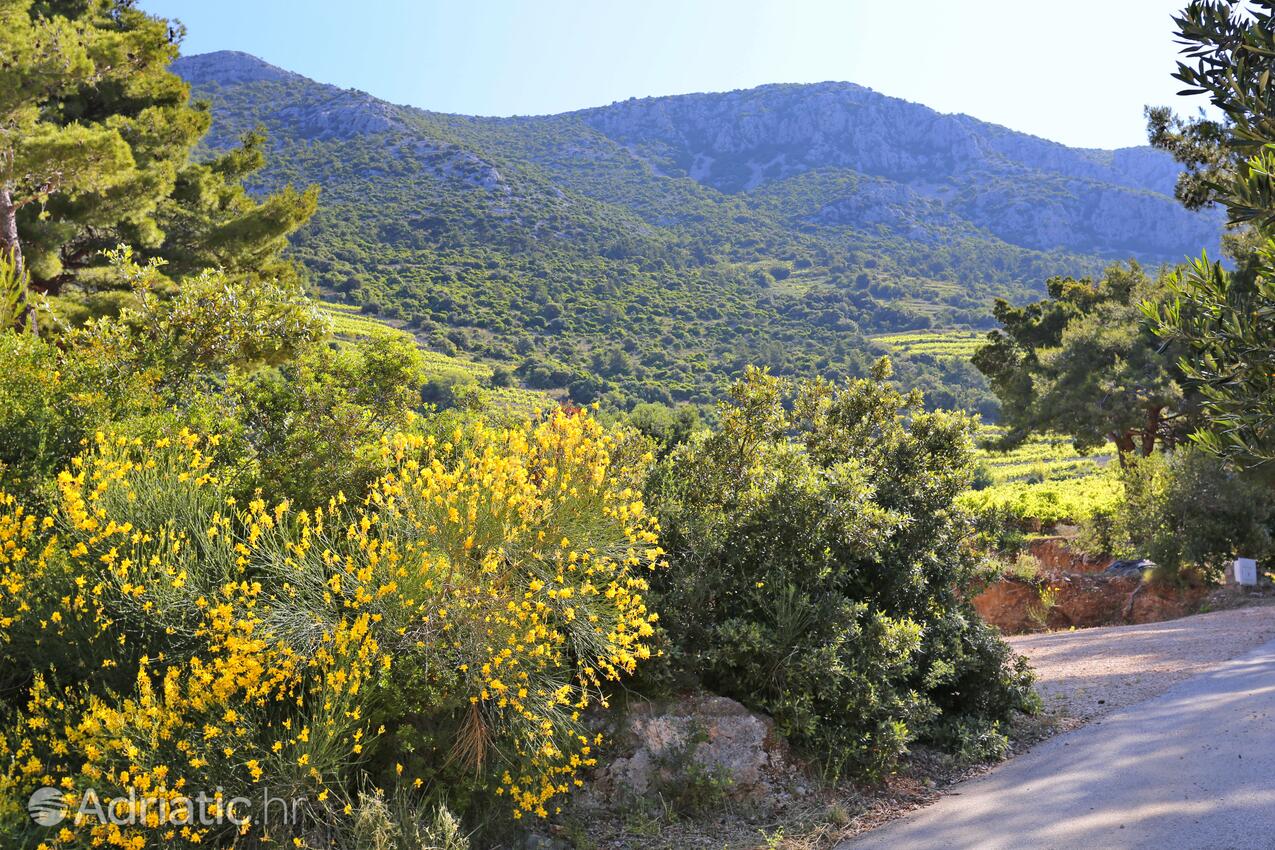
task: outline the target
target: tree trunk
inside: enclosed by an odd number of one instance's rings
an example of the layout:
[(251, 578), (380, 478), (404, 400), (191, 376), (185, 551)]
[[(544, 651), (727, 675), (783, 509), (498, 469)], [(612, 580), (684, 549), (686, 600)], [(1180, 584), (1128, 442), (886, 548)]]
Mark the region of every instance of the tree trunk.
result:
[(1145, 457), (1150, 456), (1154, 450), (1161, 423), (1161, 418), (1163, 407), (1153, 407), (1148, 410), (1146, 428), (1142, 434), (1141, 440), (1142, 444), (1141, 455)]
[(1135, 451), (1136, 446), (1133, 433), (1128, 431), (1123, 432), (1112, 432), (1109, 436), (1112, 441), (1117, 447), (1119, 464), (1122, 469), (1126, 467), (1128, 463), (1128, 456)]
[[(14, 264), (16, 273), (21, 275), (24, 270), (24, 263), (17, 226), (16, 217), (18, 206), (13, 200), (11, 192), (8, 188), (1, 188), (0, 193), (0, 248), (8, 252)], [(26, 293), (25, 322), (30, 333), (38, 333), (38, 326), (35, 308), (29, 303), (30, 291), (28, 284)]]
[(11, 254), (18, 270), (22, 269), (22, 254), (16, 220), (17, 206), (13, 201), (11, 191), (7, 188), (2, 188), (0, 192), (0, 245)]

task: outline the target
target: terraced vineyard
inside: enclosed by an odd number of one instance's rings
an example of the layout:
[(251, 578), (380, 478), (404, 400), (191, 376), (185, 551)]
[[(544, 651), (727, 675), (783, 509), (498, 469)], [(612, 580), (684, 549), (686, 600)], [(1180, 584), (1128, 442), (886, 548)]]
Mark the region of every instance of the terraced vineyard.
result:
[[(558, 401), (548, 393), (514, 387), (500, 387), (490, 386), (494, 368), (490, 365), (421, 348), (426, 379), (451, 384), (476, 384), (482, 387), (483, 398), (494, 406), (522, 415), (529, 415), (539, 410), (547, 410), (557, 405)], [(353, 306), (329, 302), (321, 302), (321, 307), (332, 323), (334, 335), (339, 339), (349, 340), (382, 336), (398, 337), (415, 342), (415, 337), (407, 331), (364, 316)]]
[[(1037, 529), (1063, 523), (1074, 523), (1112, 504), (1117, 497), (1119, 484), (1108, 465), (1115, 455), (1111, 451), (1085, 455), (1076, 452), (1069, 438), (1058, 435), (1035, 436), (1012, 451), (1001, 452), (979, 447), (978, 462), (981, 471), (976, 487), (961, 498), (965, 506), (978, 511), (992, 511), (1015, 518), (1026, 527)], [(899, 332), (874, 336), (873, 341), (899, 356), (968, 361), (985, 339), (985, 332), (965, 330)], [(994, 439), (1004, 431), (1000, 426), (988, 424), (980, 428), (979, 443)]]
[(331, 322), (334, 334), (340, 339), (348, 340), (383, 336), (398, 337), (409, 339), (413, 338), (410, 333), (362, 315), (356, 306), (330, 302), (320, 302), (320, 306)]
[[(1089, 477), (1099, 474), (1114, 455), (1110, 453), (1082, 455), (1075, 451), (1070, 438), (1057, 435), (1035, 436), (1022, 445), (1008, 452), (1001, 452), (983, 448), (979, 448), (980, 462), (990, 472), (992, 481), (997, 484), (1020, 481), (1029, 482), (1057, 481)], [(983, 425), (978, 435), (980, 442), (997, 438), (1004, 434), (1004, 428), (996, 425)]]
[[(1013, 517), (1029, 528), (1037, 529), (1063, 523), (1074, 523), (1112, 504), (1118, 496), (1118, 483), (1108, 468), (1113, 452), (1082, 455), (1076, 452), (1069, 438), (1057, 435), (1036, 436), (1010, 452), (1001, 452), (979, 447), (977, 456), (982, 473), (975, 488), (961, 498), (966, 507), (979, 511), (992, 511)], [(931, 357), (937, 360), (969, 360), (985, 339), (986, 333), (966, 330), (900, 332), (876, 336), (872, 339), (893, 353), (911, 357)], [(1004, 432), (1002, 427), (988, 424), (979, 431), (980, 443), (993, 439)]]
[[(1075, 523), (1114, 504), (1119, 495), (1119, 484), (1113, 473), (1113, 453), (1080, 455), (1074, 449), (1069, 438), (1056, 435), (1035, 437), (1012, 451), (1002, 452), (982, 448), (978, 450), (980, 466), (986, 471), (982, 489), (971, 490), (962, 497), (962, 503), (973, 510), (1002, 512), (1035, 530), (1063, 523)], [(984, 440), (993, 438), (1004, 432), (1000, 426), (984, 425), (979, 436)]]
[(927, 332), (913, 331), (879, 335), (870, 338), (893, 352), (906, 355), (930, 355), (943, 358), (949, 357), (968, 360), (985, 339), (985, 334), (977, 331), (948, 330)]

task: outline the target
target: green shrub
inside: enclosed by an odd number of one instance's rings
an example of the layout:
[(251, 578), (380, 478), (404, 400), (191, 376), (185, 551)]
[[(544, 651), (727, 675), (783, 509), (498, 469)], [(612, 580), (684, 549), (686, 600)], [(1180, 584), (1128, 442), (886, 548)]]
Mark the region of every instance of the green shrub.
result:
[(973, 528), (973, 542), (980, 551), (985, 551), (999, 554), (1003, 556), (1015, 555), (1025, 549), (1027, 542), (1027, 536), (1022, 527), (1022, 519), (1012, 508), (993, 503), (982, 506), (978, 509), (968, 511), (968, 516)]
[(700, 418), (695, 408), (687, 405), (674, 408), (660, 403), (646, 402), (635, 405), (626, 418), (627, 424), (653, 440), (660, 454), (665, 454), (688, 440), (691, 435), (700, 425)]
[(672, 569), (654, 579), (659, 608), (668, 641), (668, 670), (769, 714), (796, 744), (821, 757), (829, 770), (873, 775), (888, 770), (910, 741), (921, 735), (968, 749), (967, 740), (993, 734), (1012, 710), (1031, 707), (1030, 674), (992, 630), (982, 624), (962, 598), (962, 590), (975, 580), (978, 561), (966, 540), (969, 529), (954, 503), (972, 475), (972, 422), (963, 414), (923, 412), (919, 395), (902, 396), (887, 383), (888, 361), (880, 362), (869, 377), (838, 388), (820, 379), (801, 383), (794, 394), (786, 383), (752, 367), (732, 388), (717, 431), (698, 433), (659, 464), (648, 489), (659, 515)]
[(386, 471), (380, 444), (383, 438), (410, 425), (413, 409), (420, 405), (421, 355), (411, 342), (386, 335), (362, 340), (337, 350), (317, 345), (288, 362), (275, 367), (232, 373), (223, 394), (214, 402), (216, 411), (232, 413), (231, 421), (203, 423), (209, 429), (220, 426), (227, 439), (224, 451), (242, 456), (244, 468), (241, 495), (251, 496), (255, 489), (268, 501), (287, 499), (304, 508), (322, 504), (339, 492), (362, 493), (371, 481)]
[(0, 332), (0, 461), (0, 489), (32, 498), (39, 486), (67, 464), (81, 448), (81, 440), (112, 421), (120, 431), (128, 421), (140, 426), (143, 420), (165, 417), (163, 401), (156, 397), (153, 375), (143, 370), (121, 369), (113, 353), (96, 344), (69, 351), (33, 335)]
[[(50, 342), (28, 334), (0, 333), (0, 487), (28, 497), (81, 450), (81, 442), (108, 425), (113, 432), (150, 437), (177, 421), (202, 424), (206, 430), (233, 431), (243, 419), (242, 398), (231, 400), (222, 393), (232, 373), (245, 373), (303, 355), (311, 360), (327, 351), (319, 345), (327, 327), (312, 303), (292, 287), (209, 271), (187, 280), (176, 290), (159, 275), (160, 264), (138, 266), (128, 249), (112, 252), (111, 281), (132, 289), (117, 315), (96, 318)], [(382, 368), (389, 359), (367, 355), (365, 372), (356, 378), (360, 393), (396, 393), (394, 371)], [(382, 398), (367, 398), (368, 406), (377, 407)]]
[(971, 480), (970, 489), (977, 491), (985, 489), (991, 486), (995, 483), (995, 478), (986, 463), (979, 463), (975, 468)]
[(1275, 517), (1275, 503), (1269, 488), (1236, 470), (1225, 461), (1195, 447), (1183, 447), (1171, 453), (1133, 459), (1120, 474), (1123, 498), (1106, 510), (1093, 515), (1083, 528), (1081, 543), (1088, 551), (1099, 551), (1126, 558), (1145, 557), (1157, 563), (1160, 578), (1176, 578), (1184, 569), (1196, 569), (1217, 578), (1226, 562), (1238, 555), (1260, 557), (1271, 550), (1270, 524)]
[(556, 412), (537, 422), (503, 429), (472, 420), (443, 439), (404, 433), (383, 441), (388, 470), (357, 503), (340, 497), (315, 509), (234, 499), (236, 469), (218, 463), (219, 441), (183, 431), (151, 442), (103, 433), (56, 478), (56, 496), (43, 516), (0, 494), (0, 846), (32, 849), (50, 837), (19, 805), (38, 787), (56, 784), (75, 807), (90, 796), (168, 800), (204, 792), (261, 801), (264, 793), (297, 801), (296, 816), (258, 806), (251, 823), (174, 824), (145, 817), (124, 826), (68, 819), (56, 846), (387, 848), (464, 847), (457, 823), (436, 807), (443, 803), (475, 820), (546, 813), (595, 760), (598, 742), (578, 722), (582, 711), (605, 701), (604, 689), (648, 657), (653, 620), (645, 601), (646, 577), (660, 562), (654, 523), (632, 485), (641, 474), (622, 435), (608, 432), (586, 414)]

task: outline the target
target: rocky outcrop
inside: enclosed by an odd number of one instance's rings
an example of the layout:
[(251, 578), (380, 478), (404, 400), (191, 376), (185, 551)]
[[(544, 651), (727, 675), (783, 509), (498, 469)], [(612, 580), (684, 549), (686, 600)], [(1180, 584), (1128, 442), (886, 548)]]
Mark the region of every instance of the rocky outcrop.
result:
[(1073, 551), (1065, 537), (1042, 537), (1030, 540), (1027, 547), (1028, 553), (1038, 561), (1042, 570), (1047, 573), (1095, 573), (1105, 571), (1113, 559), (1109, 556), (1096, 556)]
[(708, 789), (724, 798), (769, 808), (788, 795), (787, 789), (797, 776), (771, 720), (726, 697), (701, 695), (661, 704), (642, 704), (630, 707), (612, 733), (611, 758), (595, 772), (579, 805), (605, 809), (658, 795), (668, 799), (691, 793), (704, 795)]
[(187, 82), (197, 86), (211, 85), (229, 86), (260, 82), (302, 81), (306, 79), (300, 75), (277, 67), (249, 54), (236, 51), (218, 51), (211, 53), (179, 58), (173, 64), (173, 70)]
[(498, 169), (489, 161), (457, 145), (428, 140), (419, 140), (400, 144), (394, 148), (397, 157), (414, 159), (424, 166), (437, 177), (459, 181), (475, 188), (506, 193), (510, 191)]
[(973, 605), (983, 619), (1008, 634), (1054, 629), (1078, 628), (1156, 622), (1178, 618), (1197, 611), (1208, 590), (1202, 587), (1177, 588), (1146, 581), (1138, 575), (1099, 573), (1063, 575), (1041, 580), (1034, 580), (1005, 576), (994, 582), (972, 599)]
[(610, 137), (635, 146), (668, 168), (686, 171), (697, 158), (711, 164), (701, 169), (702, 181), (725, 191), (740, 191), (755, 187), (757, 179), (776, 180), (822, 166), (841, 166), (861, 173), (905, 180), (975, 169), (985, 157), (973, 128), (922, 106), (887, 97), (851, 83), (825, 83), (805, 86), (781, 85), (722, 93), (634, 99), (577, 113), (591, 126)]
[[(591, 127), (627, 146), (662, 173), (689, 177), (728, 193), (748, 192), (762, 185), (818, 169), (843, 169), (933, 194), (937, 185), (949, 212), (1009, 243), (1035, 249), (1179, 257), (1205, 246), (1215, 251), (1222, 221), (1218, 212), (1188, 213), (1171, 195), (1179, 168), (1167, 154), (1145, 147), (1112, 151), (1076, 149), (960, 115), (948, 115), (849, 83), (823, 83), (812, 85), (775, 85), (724, 93), (636, 99), (575, 113)], [(838, 223), (865, 226), (883, 221), (876, 207), (846, 197), (819, 212), (821, 221), (834, 216)], [(926, 214), (924, 203), (912, 202), (918, 217)], [(900, 188), (891, 201), (909, 198)], [(886, 216), (908, 218), (896, 208)]]
[(1136, 592), (1130, 600), (1125, 615), (1128, 622), (1135, 623), (1149, 623), (1170, 620), (1196, 613), (1201, 610), (1201, 605), (1209, 594), (1209, 589), (1204, 587), (1168, 588), (1144, 583), (1140, 592)]
[(406, 125), (395, 107), (359, 91), (332, 89), (326, 97), (286, 106), (275, 113), (275, 120), (288, 124), (296, 135), (307, 140), (347, 139), (357, 136), (405, 129)]
[[(270, 87), (274, 95), (263, 92), (262, 102), (272, 104), (268, 112), (254, 117), (272, 129), (286, 128), (288, 136), (309, 140), (340, 140), (370, 134), (407, 129), (400, 108), (360, 91), (316, 83), (300, 75), (278, 68), (250, 55), (233, 51), (220, 51), (212, 53), (180, 58), (173, 63), (173, 71), (198, 88), (262, 85)], [(211, 142), (215, 148), (235, 143), (235, 135), (215, 125)]]

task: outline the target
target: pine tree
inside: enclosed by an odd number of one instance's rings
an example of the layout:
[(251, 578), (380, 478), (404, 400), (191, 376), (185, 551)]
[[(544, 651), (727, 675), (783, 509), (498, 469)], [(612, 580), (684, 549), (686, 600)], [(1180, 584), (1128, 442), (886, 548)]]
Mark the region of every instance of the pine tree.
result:
[(39, 290), (57, 292), (70, 283), (93, 286), (92, 269), (104, 266), (103, 251), (124, 241), (142, 256), (164, 256), (174, 277), (216, 265), (232, 272), (292, 277), (296, 272), (278, 257), (289, 235), (308, 219), (315, 209), (317, 191), (297, 192), (289, 188), (258, 203), (250, 197), (239, 181), (262, 162), (261, 139), (253, 135), (244, 147), (203, 163), (194, 161), (191, 154), (212, 122), (207, 104), (190, 102), (189, 87), (167, 68), (177, 53), (183, 30), (137, 9), (133, 0), (0, 0), (0, 241)]
[(1123, 464), (1131, 454), (1149, 455), (1158, 448), (1170, 448), (1184, 440), (1196, 422), (1200, 398), (1184, 386), (1183, 373), (1177, 361), (1183, 351), (1159, 338), (1144, 325), (1143, 303), (1162, 304), (1172, 299), (1167, 275), (1149, 276), (1134, 262), (1127, 267), (1113, 264), (1099, 280), (1056, 277), (1047, 282), (1049, 298), (1018, 307), (998, 298), (992, 311), (1001, 325), (974, 354), (971, 362), (985, 375), (1001, 403), (1002, 420), (1008, 429), (997, 448), (1012, 449), (1033, 434), (1052, 432), (1071, 436), (1078, 451), (1098, 450), (1109, 442), (1116, 446)]
[[(18, 214), (34, 204), (44, 205), (55, 195), (74, 197), (87, 192), (105, 192), (126, 179), (136, 170), (132, 154), (119, 129), (100, 122), (69, 120), (59, 104), (78, 90), (101, 82), (106, 66), (101, 47), (91, 32), (65, 18), (31, 15), (31, 0), (4, 0), (0, 10), (0, 243), (10, 256), (10, 262), (19, 273), (25, 268)], [(51, 269), (42, 253), (33, 267), (46, 273)], [(47, 219), (47, 210), (41, 209), (36, 219)]]
[(244, 190), (243, 181), (265, 166), (265, 135), (255, 132), (243, 136), (242, 145), (206, 162), (189, 162), (179, 173), (173, 193), (161, 205), (156, 216), (166, 235), (160, 254), (168, 261), (167, 271), (171, 274), (189, 274), (214, 266), (236, 273), (246, 273), (288, 279), (296, 275), (293, 264), (279, 260), (288, 235), (307, 222), (316, 210), (318, 189), (314, 187), (300, 193), (289, 186), (258, 203)]

